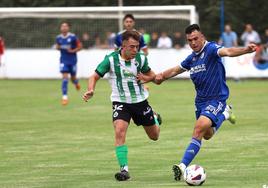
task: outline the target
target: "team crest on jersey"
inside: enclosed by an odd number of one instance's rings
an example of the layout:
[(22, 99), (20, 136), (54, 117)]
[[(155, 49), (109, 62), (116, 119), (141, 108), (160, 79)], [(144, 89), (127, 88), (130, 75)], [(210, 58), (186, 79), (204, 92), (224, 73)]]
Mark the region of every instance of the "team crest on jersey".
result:
[(67, 42), (71, 42), (71, 38), (69, 38), (68, 37)]
[(203, 51), (200, 57), (202, 60), (204, 57), (204, 53)]
[(137, 61), (135, 61), (135, 66), (138, 67), (139, 66), (139, 62)]
[(127, 78), (135, 78), (135, 77), (134, 73), (131, 72), (127, 70), (123, 69), (122, 72), (123, 70), (123, 75)]

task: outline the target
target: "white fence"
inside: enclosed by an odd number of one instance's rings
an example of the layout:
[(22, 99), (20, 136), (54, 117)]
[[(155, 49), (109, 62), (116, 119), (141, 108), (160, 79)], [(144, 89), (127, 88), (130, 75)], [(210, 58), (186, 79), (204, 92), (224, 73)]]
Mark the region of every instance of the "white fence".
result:
[[(0, 68), (0, 78), (17, 79), (34, 79), (59, 78), (62, 76), (59, 72), (59, 51), (52, 49), (40, 49), (36, 50), (28, 49), (7, 49), (3, 58), (3, 64)], [(238, 57), (232, 58), (224, 58), (224, 62), (226, 70), (227, 77), (236, 78), (253, 78), (268, 77), (268, 65), (260, 68), (253, 63), (253, 58), (254, 54), (249, 54)], [(180, 50), (170, 49), (150, 49), (148, 58), (150, 67), (157, 73), (171, 67), (176, 65), (186, 57), (191, 51), (185, 48)], [(89, 50), (83, 50), (78, 53), (78, 77), (83, 78), (87, 78), (95, 69), (98, 63), (102, 61), (105, 55), (113, 51), (112, 50), (94, 49)], [(178, 77), (189, 77), (188, 71)]]

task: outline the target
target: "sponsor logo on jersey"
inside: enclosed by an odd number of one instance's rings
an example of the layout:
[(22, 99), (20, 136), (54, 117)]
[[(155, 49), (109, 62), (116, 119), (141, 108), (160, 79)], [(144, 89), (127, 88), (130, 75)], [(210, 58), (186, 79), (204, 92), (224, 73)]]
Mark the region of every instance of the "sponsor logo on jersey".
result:
[(197, 65), (191, 68), (190, 70), (190, 74), (193, 74), (206, 71), (206, 65), (204, 64), (200, 64), (202, 65)]

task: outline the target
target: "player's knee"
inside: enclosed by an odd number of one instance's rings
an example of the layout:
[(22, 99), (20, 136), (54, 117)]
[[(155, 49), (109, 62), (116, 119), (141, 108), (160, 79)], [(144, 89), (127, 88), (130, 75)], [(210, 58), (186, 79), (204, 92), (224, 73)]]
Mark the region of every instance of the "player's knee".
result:
[(212, 128), (208, 129), (205, 133), (203, 137), (205, 140), (208, 140), (212, 138), (214, 134), (214, 130), (215, 129)]
[(207, 140), (211, 139), (213, 135), (210, 135), (206, 134), (202, 137), (206, 140)]
[(194, 129), (193, 136), (195, 138), (202, 138), (204, 134), (204, 130), (205, 131), (203, 127), (201, 126), (196, 125)]
[(150, 134), (152, 135), (148, 135), (151, 140), (156, 141), (159, 139), (159, 134)]
[(150, 137), (151, 140), (156, 141), (158, 140), (158, 136), (153, 136), (155, 137)]

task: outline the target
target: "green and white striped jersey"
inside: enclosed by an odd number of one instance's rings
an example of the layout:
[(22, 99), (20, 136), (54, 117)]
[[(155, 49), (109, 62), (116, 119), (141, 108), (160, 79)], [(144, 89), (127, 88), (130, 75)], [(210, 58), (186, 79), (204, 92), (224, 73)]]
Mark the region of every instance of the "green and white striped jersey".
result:
[(144, 85), (137, 81), (136, 77), (138, 73), (145, 73), (151, 70), (148, 64), (147, 58), (145, 55), (138, 53), (135, 58), (129, 61), (125, 61), (120, 55), (119, 51), (115, 51), (108, 55), (106, 55), (105, 59), (98, 65), (95, 71), (99, 76), (103, 77), (106, 73), (110, 73), (109, 74), (108, 78), (112, 89), (111, 100), (112, 101), (127, 103), (138, 103), (143, 101), (147, 99), (149, 95), (148, 91), (144, 89)]

